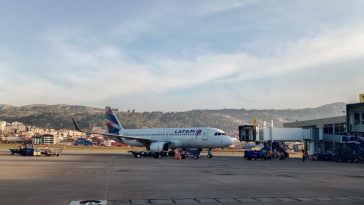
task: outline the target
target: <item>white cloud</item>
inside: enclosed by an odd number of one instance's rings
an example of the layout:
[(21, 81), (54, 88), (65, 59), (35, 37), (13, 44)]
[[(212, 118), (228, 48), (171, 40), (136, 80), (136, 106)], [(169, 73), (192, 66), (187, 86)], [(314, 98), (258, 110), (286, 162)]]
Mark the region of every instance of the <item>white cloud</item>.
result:
[[(204, 53), (189, 59), (168, 58), (142, 53), (139, 57), (142, 61), (138, 61), (128, 56), (127, 50), (108, 43), (104, 40), (77, 29), (55, 29), (46, 33), (46, 41), (48, 46), (44, 58), (32, 59), (14, 54), (9, 51), (2, 50), (0, 62), (0, 101), (12, 104), (51, 103), (90, 104), (96, 102), (107, 104), (109, 99), (119, 99), (121, 104), (128, 101), (127, 97), (153, 99), (157, 101), (159, 95), (163, 95), (167, 92), (174, 91), (178, 92), (188, 89), (203, 89), (200, 99), (210, 100), (208, 106), (201, 100), (192, 103), (187, 97), (185, 103), (189, 103), (188, 108), (220, 107), (242, 107), (247, 105), (240, 101), (247, 99), (241, 93), (245, 86), (252, 90), (246, 92), (252, 96), (249, 103), (262, 107), (267, 107), (265, 103), (277, 106), (281, 103), (284, 96), (295, 96), (296, 101), (292, 99), (288, 102), (293, 104), (304, 100), (306, 96), (300, 96), (294, 91), (298, 89), (303, 93), (309, 89), (316, 97), (316, 103), (335, 100), (335, 96), (341, 95), (347, 97), (347, 92), (358, 92), (357, 87), (363, 84), (360, 78), (354, 78), (353, 80), (345, 79), (346, 89), (342, 89), (343, 84), (327, 81), (323, 85), (318, 82), (310, 82), (310, 86), (296, 85), (292, 76), (301, 75), (306, 71), (327, 70), (327, 76), (337, 80), (339, 75), (343, 75), (347, 66), (351, 62), (357, 62), (356, 66), (364, 66), (358, 59), (364, 59), (364, 25), (355, 25), (322, 32), (311, 38), (305, 38), (287, 42), (271, 56), (255, 56), (246, 52), (224, 53)], [(211, 85), (220, 92), (225, 91), (219, 87), (219, 83), (235, 88), (229, 93), (220, 93), (224, 100), (214, 100), (214, 91), (203, 92)], [(312, 90), (315, 86), (320, 90), (325, 90), (329, 86), (339, 93), (324, 93)], [(261, 79), (271, 79), (274, 84), (262, 86), (259, 85)], [(141, 102), (139, 106), (146, 110), (151, 109), (145, 102)], [(276, 99), (266, 102), (262, 102), (265, 98), (264, 94)], [(287, 85), (277, 82), (277, 79), (286, 81)], [(364, 75), (363, 70), (358, 75)], [(182, 104), (183, 98), (178, 98)], [(281, 77), (288, 76), (287, 80)], [(326, 72), (317, 72), (321, 74)]]
[[(229, 67), (235, 67), (239, 72), (240, 77), (235, 79), (239, 81), (244, 80), (252, 80), (260, 78), (275, 77), (282, 74), (304, 70), (319, 69), (330, 69), (330, 64), (354, 60), (364, 57), (364, 24), (356, 27), (350, 27), (338, 29), (334, 31), (329, 31), (321, 33), (313, 38), (300, 39), (296, 41), (288, 42), (284, 45), (284, 49), (277, 51), (274, 56), (269, 56), (259, 57), (250, 55), (247, 53), (239, 53), (228, 55), (221, 55), (222, 61)], [(335, 73), (330, 74), (335, 76)]]

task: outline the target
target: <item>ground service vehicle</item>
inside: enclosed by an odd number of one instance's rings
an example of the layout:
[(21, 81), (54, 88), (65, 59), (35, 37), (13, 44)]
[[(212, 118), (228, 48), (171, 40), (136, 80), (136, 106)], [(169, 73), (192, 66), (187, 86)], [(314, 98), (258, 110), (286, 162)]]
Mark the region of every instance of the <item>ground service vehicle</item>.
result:
[(11, 155), (18, 154), (22, 155), (23, 156), (39, 156), (42, 154), (44, 154), (46, 156), (53, 156), (51, 155), (59, 156), (62, 151), (62, 148), (47, 148), (49, 147), (41, 148), (34, 148), (32, 143), (30, 142), (26, 143), (24, 143), (18, 148), (9, 149), (11, 153)]
[(244, 158), (249, 160), (254, 159), (261, 159), (265, 160), (268, 159), (268, 153), (269, 151), (265, 149), (262, 149), (258, 150), (248, 150), (244, 151)]
[(23, 156), (33, 156), (34, 154), (35, 149), (33, 147), (32, 143), (23, 143), (19, 148), (9, 149), (11, 153), (11, 155), (18, 154), (22, 155)]

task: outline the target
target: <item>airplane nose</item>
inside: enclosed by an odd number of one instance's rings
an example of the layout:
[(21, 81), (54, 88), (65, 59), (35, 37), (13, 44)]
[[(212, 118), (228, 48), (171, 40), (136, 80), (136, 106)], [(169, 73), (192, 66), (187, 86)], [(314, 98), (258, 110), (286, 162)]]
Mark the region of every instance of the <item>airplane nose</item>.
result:
[(226, 136), (225, 142), (226, 144), (226, 146), (231, 146), (233, 143), (233, 138), (229, 136)]

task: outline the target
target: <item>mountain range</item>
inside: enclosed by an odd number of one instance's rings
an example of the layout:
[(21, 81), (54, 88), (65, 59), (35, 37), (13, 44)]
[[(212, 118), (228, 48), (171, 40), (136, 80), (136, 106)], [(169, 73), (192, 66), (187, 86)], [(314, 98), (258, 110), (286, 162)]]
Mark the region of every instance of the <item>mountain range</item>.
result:
[[(174, 127), (201, 127), (206, 126), (219, 128), (228, 132), (236, 132), (239, 125), (251, 123), (253, 119), (257, 119), (258, 123), (274, 121), (274, 126), (278, 127), (282, 127), (284, 122), (298, 121), (345, 115), (345, 103), (338, 102), (338, 103), (327, 104), (316, 108), (292, 109), (266, 109), (262, 110), (232, 109), (206, 110), (195, 110), (180, 112), (162, 112), (156, 111), (148, 112), (120, 111), (114, 110), (124, 128)], [(56, 105), (50, 105), (40, 104), (21, 106), (18, 107), (10, 105), (0, 104), (0, 121), (14, 122), (15, 121), (23, 123), (27, 125), (43, 128), (66, 129), (73, 129), (71, 117), (75, 118), (81, 127), (88, 129), (95, 127), (104, 127), (105, 122), (104, 109), (84, 106), (60, 104)]]

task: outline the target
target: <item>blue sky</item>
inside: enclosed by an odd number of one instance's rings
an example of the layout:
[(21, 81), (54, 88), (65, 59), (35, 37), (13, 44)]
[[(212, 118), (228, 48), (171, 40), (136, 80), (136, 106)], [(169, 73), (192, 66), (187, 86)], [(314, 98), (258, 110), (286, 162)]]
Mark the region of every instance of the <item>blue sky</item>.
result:
[(271, 0), (223, 1), (120, 1), (72, 0), (56, 1), (48, 0), (0, 1), (0, 103), (16, 105), (37, 104), (74, 104), (101, 107), (108, 105), (124, 110), (133, 109), (140, 111), (176, 111), (196, 109), (244, 108), (250, 109), (314, 107), (333, 102), (356, 102), (359, 93), (364, 93), (364, 1), (323, 0), (313, 1), (275, 1)]

